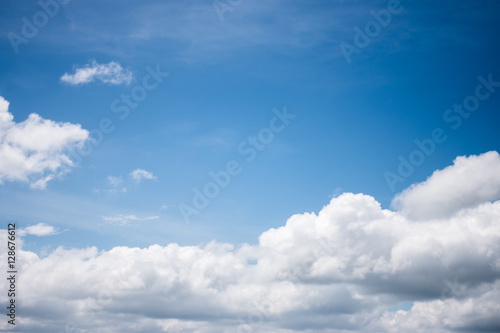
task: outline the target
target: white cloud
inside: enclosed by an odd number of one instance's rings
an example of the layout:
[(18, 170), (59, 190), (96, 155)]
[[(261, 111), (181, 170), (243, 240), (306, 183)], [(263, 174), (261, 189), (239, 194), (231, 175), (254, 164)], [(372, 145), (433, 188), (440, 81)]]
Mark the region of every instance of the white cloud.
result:
[[(335, 198), (318, 213), (297, 214), (289, 218), (284, 226), (267, 230), (261, 234), (256, 245), (236, 245), (213, 242), (203, 246), (153, 245), (148, 248), (116, 247), (108, 251), (99, 251), (95, 248), (79, 249), (58, 249), (42, 259), (33, 253), (19, 250), (19, 268), (25, 276), (34, 276), (38, 279), (19, 279), (19, 300), (23, 306), (23, 324), (27, 332), (41, 326), (46, 332), (61, 331), (67, 325), (81, 331), (128, 332), (300, 332), (304, 333), (337, 332), (457, 332), (500, 331), (500, 264), (500, 201), (491, 202), (490, 197), (479, 194), (480, 201), (471, 206), (467, 200), (458, 213), (416, 222), (402, 212), (381, 209), (380, 204), (370, 195), (345, 193)], [(496, 161), (487, 154), (476, 157), (462, 158), (465, 164), (474, 162), (481, 171)], [(449, 177), (456, 177), (457, 182), (463, 178), (461, 173), (437, 172), (432, 176), (438, 184)], [(391, 309), (403, 303), (413, 303), (412, 309), (395, 311)], [(39, 312), (46, 300), (54, 300), (49, 311)], [(6, 290), (8, 280), (0, 280), (0, 289)], [(117, 216), (109, 219), (119, 222), (128, 216)], [(426, 201), (415, 201), (414, 205), (423, 204), (419, 209), (425, 209)], [(6, 261), (6, 253), (1, 251), (0, 260)], [(6, 295), (0, 295), (1, 302), (6, 301)], [(471, 194), (463, 190), (466, 199)], [(138, 219), (134, 214), (128, 220)]]
[(74, 164), (64, 152), (67, 149), (82, 145), (90, 134), (79, 125), (67, 123), (58, 123), (51, 120), (44, 119), (37, 114), (33, 113), (29, 115), (27, 120), (19, 123), (14, 122), (14, 116), (8, 111), (9, 103), (0, 95), (0, 185), (5, 181), (20, 181), (30, 183), (32, 188), (45, 189), (47, 182), (56, 176), (65, 173)]
[(132, 79), (132, 74), (128, 69), (123, 69), (119, 63), (113, 61), (107, 64), (99, 64), (94, 60), (91, 65), (87, 65), (76, 69), (74, 74), (70, 74), (66, 73), (60, 78), (63, 82), (74, 85), (90, 83), (96, 80), (113, 85), (118, 85), (124, 83), (129, 84)]
[(45, 236), (54, 235), (60, 233), (54, 227), (44, 223), (38, 223), (38, 224), (26, 227), (27, 228), (19, 229), (16, 233), (20, 236), (30, 235), (41, 236)]
[(435, 171), (425, 182), (410, 187), (397, 196), (392, 205), (411, 218), (419, 219), (446, 217), (464, 208), (473, 206), (485, 201), (500, 199), (500, 156), (495, 150), (479, 156), (458, 157), (454, 160), (454, 164), (442, 170)]
[(135, 169), (129, 174), (132, 179), (136, 182), (140, 182), (144, 179), (150, 180), (154, 180), (157, 178), (151, 172), (141, 169)]
[(140, 218), (135, 215), (125, 215), (117, 214), (119, 215), (111, 216), (104, 216), (103, 215), (102, 220), (110, 224), (123, 225), (129, 224), (130, 222), (135, 221), (144, 221), (148, 220), (159, 219), (159, 216), (152, 216), (148, 217)]
[[(496, 281), (495, 283), (489, 284), (490, 290), (476, 290), (482, 288), (470, 288), (480, 295), (478, 296), (462, 299), (451, 298), (444, 300), (437, 300), (426, 302), (417, 302), (410, 311), (399, 311), (395, 313), (385, 313), (380, 320), (380, 326), (386, 332), (396, 333), (405, 332), (425, 333), (430, 332), (497, 332), (500, 327), (500, 304), (498, 301), (500, 298), (500, 281)], [(441, 325), (442, 329), (436, 330)]]

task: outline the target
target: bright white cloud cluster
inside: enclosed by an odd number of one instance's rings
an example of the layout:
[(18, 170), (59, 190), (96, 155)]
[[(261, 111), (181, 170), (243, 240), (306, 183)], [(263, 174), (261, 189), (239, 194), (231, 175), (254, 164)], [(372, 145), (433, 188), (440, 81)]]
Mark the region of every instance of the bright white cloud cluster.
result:
[(41, 189), (45, 188), (47, 183), (57, 175), (64, 172), (74, 164), (64, 152), (67, 149), (82, 145), (90, 134), (79, 125), (67, 123), (59, 123), (45, 119), (34, 113), (30, 114), (27, 120), (19, 123), (14, 122), (14, 116), (8, 111), (9, 103), (0, 95), (0, 184), (6, 181), (18, 181), (29, 182), (31, 187)]
[[(99, 252), (96, 248), (78, 249), (58, 249), (43, 259), (28, 251), (19, 251), (20, 269), (27, 278), (20, 281), (23, 321), (27, 331), (52, 332), (66, 328), (67, 332), (91, 331), (114, 332), (308, 332), (457, 332), (500, 331), (500, 201), (490, 201), (494, 196), (478, 194), (479, 200), (463, 200), (464, 206), (455, 205), (445, 211), (431, 210), (427, 219), (414, 221), (403, 211), (383, 210), (374, 198), (363, 194), (345, 193), (335, 198), (317, 214), (307, 213), (294, 215), (281, 227), (263, 232), (257, 244), (237, 246), (212, 242), (204, 246), (154, 245), (144, 249), (121, 247)], [(456, 159), (454, 166), (435, 173), (429, 180), (406, 191), (404, 195), (412, 199), (401, 206), (425, 209), (429, 201), (415, 199), (420, 195), (427, 196), (436, 184), (453, 184), (452, 180), (470, 183), (460, 192), (469, 199), (483, 182), (484, 178), (472, 176), (479, 170), (497, 169), (498, 154), (488, 154)], [(446, 205), (457, 200), (445, 191), (439, 202)], [(391, 309), (402, 304), (414, 304), (409, 308), (395, 311)], [(0, 281), (0, 288), (6, 290), (6, 279)], [(49, 310), (40, 311), (48, 301), (51, 305)], [(6, 296), (0, 295), (2, 303)]]
[(151, 172), (141, 169), (135, 169), (129, 174), (132, 179), (136, 182), (140, 182), (144, 179), (149, 180), (154, 180), (157, 178)]
[(461, 208), (470, 207), (482, 202), (500, 199), (500, 156), (495, 150), (479, 156), (461, 157), (456, 158), (453, 165), (441, 170), (435, 171), (433, 175), (424, 182), (409, 188), (396, 197), (393, 202), (393, 206), (411, 218), (420, 219), (448, 216)]
[(84, 84), (92, 82), (96, 80), (113, 85), (118, 85), (124, 83), (129, 84), (133, 78), (132, 73), (128, 70), (123, 68), (120, 64), (113, 61), (107, 64), (99, 64), (94, 60), (91, 65), (87, 65), (80, 68), (76, 68), (74, 74), (65, 73), (60, 79), (64, 82), (73, 85)]

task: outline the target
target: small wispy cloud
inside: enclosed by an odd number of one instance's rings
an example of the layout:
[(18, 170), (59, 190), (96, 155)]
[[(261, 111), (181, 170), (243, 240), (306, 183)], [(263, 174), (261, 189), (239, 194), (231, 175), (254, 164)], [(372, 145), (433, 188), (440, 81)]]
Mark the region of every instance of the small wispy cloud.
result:
[(156, 176), (152, 175), (154, 174), (150, 172), (142, 169), (135, 169), (129, 174), (132, 179), (133, 180), (138, 183), (142, 181), (143, 179), (150, 180), (156, 180)]
[(126, 187), (122, 187), (120, 188), (114, 188), (104, 189), (94, 188), (93, 187), (92, 192), (99, 194), (97, 193), (104, 193), (109, 195), (113, 195), (119, 193), (125, 193), (128, 191)]
[(27, 228), (19, 229), (18, 231), (18, 235), (23, 236), (30, 235), (39, 236), (39, 237), (43, 236), (47, 236), (54, 235), (59, 233), (59, 231), (55, 228), (54, 227), (44, 223), (38, 223), (38, 224), (26, 227)]
[(344, 192), (342, 188), (341, 187), (337, 187), (332, 194), (329, 195), (330, 200), (331, 199), (339, 197)]
[(85, 84), (97, 80), (107, 84), (118, 85), (124, 83), (129, 84), (133, 77), (132, 72), (127, 69), (124, 69), (119, 63), (112, 61), (107, 64), (99, 64), (94, 60), (91, 65), (87, 65), (80, 68), (76, 68), (74, 74), (65, 73), (60, 79), (61, 81), (72, 85)]
[(108, 181), (112, 187), (117, 187), (123, 182), (123, 178), (120, 176), (121, 177), (108, 176)]
[(92, 191), (97, 194), (102, 193), (110, 195), (127, 192), (132, 182), (138, 184), (144, 179), (149, 180), (155, 180), (158, 178), (151, 172), (147, 171), (143, 169), (135, 169), (129, 173), (129, 178), (124, 180), (122, 176), (107, 176), (108, 188), (103, 189), (97, 188), (93, 188)]
[(119, 186), (123, 183), (123, 179), (122, 177), (108, 176), (107, 179), (110, 186), (110, 188), (104, 189), (93, 188), (92, 191), (95, 193), (104, 193), (110, 195), (116, 194), (119, 193), (126, 193), (128, 189), (124, 186)]
[(141, 218), (133, 214), (129, 215), (126, 215), (118, 214), (114, 216), (103, 216), (101, 217), (103, 221), (109, 224), (119, 225), (123, 226), (128, 224), (133, 221), (143, 221), (150, 220), (159, 219), (159, 216), (153, 216)]
[(54, 176), (55, 175), (51, 174), (37, 180), (30, 184), (30, 187), (34, 189), (44, 190), (46, 188), (47, 184), (50, 180), (54, 179)]
[(197, 138), (193, 142), (194, 146), (205, 147), (230, 147), (231, 143), (228, 141), (220, 137), (212, 136), (205, 136)]

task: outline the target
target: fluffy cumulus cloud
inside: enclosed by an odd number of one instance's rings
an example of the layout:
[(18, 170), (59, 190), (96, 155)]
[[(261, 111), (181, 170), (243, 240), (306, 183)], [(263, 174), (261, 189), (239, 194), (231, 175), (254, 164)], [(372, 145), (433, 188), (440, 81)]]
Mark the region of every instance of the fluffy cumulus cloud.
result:
[[(478, 170), (496, 170), (485, 174), (493, 181), (500, 171), (496, 152), (483, 155), (459, 158), (452, 167), (436, 172), (429, 180), (406, 191), (401, 210), (386, 210), (370, 195), (346, 193), (334, 198), (317, 213), (305, 213), (292, 216), (283, 226), (262, 232), (256, 244), (235, 245), (213, 242), (203, 246), (153, 245), (148, 248), (116, 247), (108, 251), (100, 251), (94, 247), (83, 249), (58, 249), (43, 258), (31, 252), (19, 251), (19, 269), (26, 278), (19, 281), (19, 300), (23, 307), (19, 319), (26, 331), (49, 332), (61, 331), (72, 332), (279, 332), (463, 332), (500, 332), (500, 202), (487, 190), (477, 192), (484, 184), (484, 178), (474, 176)], [(431, 209), (425, 219), (416, 220), (408, 217), (407, 208), (426, 210), (429, 203), (425, 197), (431, 192), (447, 210)], [(463, 205), (458, 205), (454, 196), (435, 188), (436, 184), (454, 184), (465, 179), (470, 183), (460, 191), (464, 198)], [(6, 279), (0, 281), (0, 289), (7, 290)], [(0, 295), (1, 301), (5, 302), (6, 295)]]
[(47, 183), (56, 176), (67, 171), (74, 164), (65, 152), (67, 149), (82, 145), (90, 134), (79, 125), (67, 123), (60, 123), (45, 119), (34, 113), (30, 114), (27, 119), (22, 122), (16, 123), (13, 116), (9, 111), (9, 103), (0, 95), (0, 185), (7, 181), (19, 181), (28, 182), (32, 188), (44, 189)]
[(113, 61), (107, 64), (99, 64), (94, 60), (91, 65), (87, 65), (79, 68), (75, 68), (74, 74), (65, 73), (60, 79), (63, 82), (73, 85), (85, 84), (97, 80), (107, 84), (118, 85), (124, 83), (129, 84), (133, 78), (132, 74), (129, 70), (125, 69), (118, 63)]

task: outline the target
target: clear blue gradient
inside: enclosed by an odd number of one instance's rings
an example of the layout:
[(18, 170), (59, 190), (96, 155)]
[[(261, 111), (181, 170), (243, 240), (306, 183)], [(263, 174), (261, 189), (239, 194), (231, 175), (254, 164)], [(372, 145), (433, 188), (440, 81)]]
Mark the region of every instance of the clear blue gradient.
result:
[[(145, 246), (156, 243), (200, 244), (211, 241), (255, 243), (261, 231), (280, 226), (294, 213), (317, 212), (341, 191), (372, 195), (387, 209), (394, 195), (414, 183), (423, 181), (435, 170), (451, 164), (454, 157), (500, 150), (499, 120), (500, 90), (492, 94), (455, 130), (442, 118), (445, 111), (474, 93), (480, 75), (500, 82), (500, 27), (497, 23), (500, 5), (499, 1), (401, 1), (402, 11), (348, 63), (339, 46), (342, 42), (354, 44), (355, 26), (362, 28), (375, 18), (369, 13), (387, 8), (387, 1), (244, 1), (220, 20), (210, 1), (71, 1), (61, 6), (59, 12), (15, 53), (7, 36), (9, 32), (20, 34), (23, 17), (31, 18), (40, 8), (36, 1), (0, 3), (0, 93), (9, 103), (16, 122), (24, 121), (31, 112), (55, 121), (75, 123), (90, 131), (104, 118), (110, 118), (116, 129), (66, 176), (49, 182), (46, 190), (32, 190), (27, 183), (7, 182), (0, 186), (0, 220), (18, 222), (21, 227), (46, 222), (62, 232), (49, 238), (26, 236), (25, 247), (38, 252), (59, 246), (76, 247), (95, 245), (104, 250), (118, 245)], [(191, 204), (194, 188), (201, 188), (211, 179), (208, 173), (223, 170), (230, 159), (241, 162), (242, 170), (188, 225), (177, 208), (181, 204)], [(61, 76), (94, 61), (104, 64), (114, 61), (133, 72), (134, 80), (128, 85), (113, 85), (97, 82), (74, 86), (59, 81)], [(384, 176), (387, 171), (397, 173), (400, 155), (406, 158), (416, 149), (414, 141), (429, 138), (434, 128), (442, 128), (448, 138), (392, 191)], [(238, 145), (269, 125), (274, 110), (285, 107), (295, 117), (251, 163), (238, 153)], [(112, 102), (141, 83), (149, 67), (171, 73), (123, 120), (111, 109)], [(122, 226), (105, 223), (101, 217), (118, 215), (159, 216), (155, 219), (138, 221)], [(136, 184), (127, 178), (133, 169), (143, 169), (153, 173), (157, 179)], [(109, 193), (108, 176), (122, 177), (128, 192)]]

